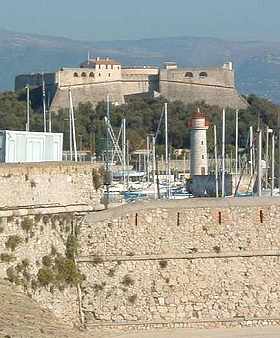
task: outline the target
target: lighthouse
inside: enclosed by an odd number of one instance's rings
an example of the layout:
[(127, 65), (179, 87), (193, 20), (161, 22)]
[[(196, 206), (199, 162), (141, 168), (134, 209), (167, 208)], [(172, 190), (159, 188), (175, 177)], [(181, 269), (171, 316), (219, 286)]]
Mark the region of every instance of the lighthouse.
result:
[(192, 177), (194, 176), (201, 175), (203, 176), (208, 175), (208, 167), (207, 144), (207, 130), (209, 126), (206, 116), (198, 109), (198, 111), (192, 115), (191, 119), (188, 125), (191, 130), (191, 161), (190, 168), (191, 166), (190, 172)]

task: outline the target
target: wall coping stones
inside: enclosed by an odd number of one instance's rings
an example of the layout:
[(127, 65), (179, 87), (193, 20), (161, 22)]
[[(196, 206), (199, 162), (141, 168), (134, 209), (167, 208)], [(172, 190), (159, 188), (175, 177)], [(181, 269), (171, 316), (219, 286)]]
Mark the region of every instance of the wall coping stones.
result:
[(157, 209), (176, 210), (206, 208), (214, 208), (219, 209), (242, 207), (240, 208), (253, 207), (260, 207), (260, 208), (272, 206), (280, 206), (280, 198), (274, 197), (253, 197), (235, 198), (231, 197), (229, 198), (193, 198), (182, 200), (168, 200), (146, 201), (130, 204), (126, 204), (97, 213), (91, 214), (88, 215), (87, 222), (90, 223), (109, 219), (116, 218), (147, 210)]

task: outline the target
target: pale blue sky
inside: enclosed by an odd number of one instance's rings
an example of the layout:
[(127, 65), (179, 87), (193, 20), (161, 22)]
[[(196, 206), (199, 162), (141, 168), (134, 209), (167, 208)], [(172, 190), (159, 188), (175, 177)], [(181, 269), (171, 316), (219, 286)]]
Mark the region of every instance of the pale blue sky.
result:
[(174, 0), (168, 1), (162, 0), (55, 0), (0, 0), (0, 28), (22, 32), (26, 32), (69, 37), (75, 39), (98, 40), (133, 39), (156, 37), (181, 36), (207, 36), (238, 40), (258, 39), (280, 41), (280, 0)]

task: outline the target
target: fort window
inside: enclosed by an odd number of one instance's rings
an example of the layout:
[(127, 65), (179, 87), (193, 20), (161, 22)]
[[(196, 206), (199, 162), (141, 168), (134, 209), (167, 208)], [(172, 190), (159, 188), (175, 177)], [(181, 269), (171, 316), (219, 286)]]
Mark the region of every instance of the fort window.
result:
[(77, 72), (75, 72), (73, 76), (76, 77), (78, 77), (79, 76)]
[(101, 73), (99, 73), (99, 77), (101, 77)]
[(185, 77), (189, 78), (193, 78), (194, 76), (192, 72), (186, 72)]
[(201, 72), (199, 75), (200, 78), (204, 78), (208, 77), (208, 74), (205, 72)]
[(86, 77), (87, 75), (84, 71), (81, 75), (82, 77)]
[(89, 75), (89, 77), (93, 77), (94, 79), (95, 75), (92, 71)]
[(111, 74), (111, 73), (109, 73), (108, 75), (110, 78)]

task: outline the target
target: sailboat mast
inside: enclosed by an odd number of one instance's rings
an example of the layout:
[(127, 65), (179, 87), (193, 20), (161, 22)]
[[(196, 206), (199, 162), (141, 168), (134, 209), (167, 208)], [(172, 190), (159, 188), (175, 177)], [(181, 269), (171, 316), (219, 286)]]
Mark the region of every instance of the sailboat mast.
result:
[(122, 122), (122, 143), (123, 161), (123, 183), (125, 186), (126, 182), (127, 171), (126, 160), (126, 119), (124, 118)]
[(26, 131), (30, 131), (30, 89), (29, 85), (26, 85)]
[(253, 173), (253, 128), (254, 127), (250, 126), (250, 175), (252, 179)]
[(214, 147), (215, 165), (215, 186), (216, 196), (218, 199), (219, 195), (219, 191), (218, 178), (218, 163), (217, 146), (217, 128), (215, 124), (214, 127)]
[(239, 134), (239, 112), (240, 111), (236, 110), (236, 132), (235, 149), (235, 188), (236, 188), (238, 180), (238, 154), (239, 146), (238, 144), (239, 136), (238, 132)]
[(76, 163), (78, 161), (77, 150), (76, 139), (75, 122), (74, 114), (73, 103), (71, 89), (69, 89), (69, 93), (70, 109), (70, 117), (72, 129), (72, 134), (74, 150), (74, 157)]
[(260, 127), (260, 115), (258, 118), (258, 196), (261, 197), (262, 195), (262, 131)]
[(222, 116), (222, 196), (224, 199), (225, 195), (225, 109), (223, 109)]
[(272, 166), (271, 164), (272, 169), (271, 176), (272, 176), (271, 185), (271, 195), (272, 197), (274, 193), (275, 179), (275, 135), (273, 131), (272, 136), (272, 154), (271, 158)]
[(166, 102), (164, 106), (165, 108), (165, 172), (167, 180), (167, 186), (168, 194), (168, 198), (170, 198), (170, 185), (169, 160), (169, 155), (168, 136), (168, 105)]

